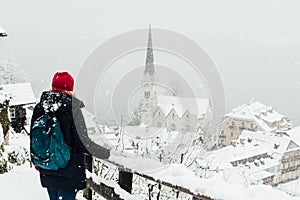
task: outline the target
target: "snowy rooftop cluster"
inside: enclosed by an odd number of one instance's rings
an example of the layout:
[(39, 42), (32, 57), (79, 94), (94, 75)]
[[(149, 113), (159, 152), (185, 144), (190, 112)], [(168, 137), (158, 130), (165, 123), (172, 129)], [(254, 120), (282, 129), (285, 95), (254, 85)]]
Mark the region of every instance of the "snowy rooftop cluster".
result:
[(166, 116), (174, 109), (178, 116), (181, 118), (183, 114), (187, 111), (188, 111), (193, 115), (197, 116), (197, 118), (200, 118), (208, 112), (210, 108), (210, 104), (209, 99), (201, 98), (180, 97), (172, 96), (158, 96), (158, 104), (159, 108), (163, 111), (164, 115)]
[(17, 84), (13, 84), (1, 85), (0, 86), (0, 101), (2, 97), (1, 96), (8, 97), (8, 96), (11, 97), (10, 101), (10, 105), (12, 106), (17, 105), (21, 105), (32, 104), (36, 103), (36, 99), (34, 94), (30, 83), (21, 83)]
[(222, 176), (227, 173), (230, 178), (236, 177), (232, 174), (243, 174), (244, 177), (240, 177), (232, 182), (236, 182), (246, 179), (256, 181), (260, 179), (272, 176), (275, 174), (270, 173), (270, 169), (274, 168), (280, 164), (280, 160), (285, 152), (292, 150), (300, 149), (299, 143), (293, 140), (293, 138), (286, 134), (280, 134), (263, 132), (259, 131), (255, 132), (244, 130), (234, 145), (228, 146), (215, 151), (209, 152), (200, 159), (197, 159), (197, 164), (204, 169), (207, 169), (213, 176), (222, 171)]
[(273, 131), (277, 128), (273, 125), (277, 122), (279, 122), (281, 126), (287, 124), (291, 126), (288, 121), (288, 118), (274, 110), (272, 106), (267, 106), (259, 102), (252, 102), (251, 104), (245, 105), (240, 106), (234, 109), (230, 113), (225, 116), (238, 119), (254, 121), (264, 130), (269, 132)]

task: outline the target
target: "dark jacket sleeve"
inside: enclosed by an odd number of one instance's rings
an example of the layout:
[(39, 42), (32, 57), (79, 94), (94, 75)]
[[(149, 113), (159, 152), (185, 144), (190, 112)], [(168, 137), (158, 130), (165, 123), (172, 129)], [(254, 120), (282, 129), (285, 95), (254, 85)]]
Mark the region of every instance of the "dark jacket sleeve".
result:
[(74, 126), (76, 134), (75, 134), (74, 138), (74, 142), (76, 146), (80, 148), (80, 150), (87, 153), (100, 159), (105, 159), (109, 158), (110, 154), (110, 150), (107, 149), (97, 144), (88, 137), (87, 129), (86, 126), (84, 118), (82, 112), (80, 108), (77, 108), (73, 109)]

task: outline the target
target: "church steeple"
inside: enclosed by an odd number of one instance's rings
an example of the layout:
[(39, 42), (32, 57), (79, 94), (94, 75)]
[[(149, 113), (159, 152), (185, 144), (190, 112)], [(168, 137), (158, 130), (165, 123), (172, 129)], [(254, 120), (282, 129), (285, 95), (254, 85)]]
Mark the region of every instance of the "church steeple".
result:
[(148, 40), (147, 49), (146, 59), (144, 75), (144, 82), (154, 82), (154, 62), (153, 51), (152, 44), (151, 27), (151, 23), (149, 26)]
[(143, 93), (140, 100), (140, 104), (139, 108), (141, 124), (142, 123), (145, 125), (152, 126), (153, 124), (153, 114), (157, 108), (157, 90), (155, 81), (154, 66), (154, 60), (152, 43), (151, 28), (151, 24), (149, 27), (147, 50), (145, 68), (142, 84), (142, 91)]

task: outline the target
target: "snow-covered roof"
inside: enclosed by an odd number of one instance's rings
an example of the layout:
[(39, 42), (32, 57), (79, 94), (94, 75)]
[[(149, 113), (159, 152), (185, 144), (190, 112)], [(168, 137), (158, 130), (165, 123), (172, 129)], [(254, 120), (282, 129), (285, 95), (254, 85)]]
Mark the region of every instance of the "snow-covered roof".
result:
[(270, 178), (270, 177), (274, 176), (274, 174), (264, 170), (260, 171), (257, 171), (253, 173), (250, 173), (246, 178), (254, 182), (257, 181), (262, 180), (266, 178)]
[[(208, 167), (211, 169), (222, 169), (226, 170), (232, 168), (237, 167), (240, 169), (245, 170), (248, 174), (256, 172), (270, 168), (278, 165), (280, 160), (285, 152), (294, 149), (300, 149), (299, 145), (295, 144), (291, 137), (284, 135), (276, 135), (275, 133), (255, 132), (244, 130), (241, 134), (236, 143), (235, 146), (230, 145), (226, 147), (213, 151), (209, 152), (202, 158), (197, 161), (200, 166), (204, 167)], [(255, 161), (259, 163), (246, 161), (246, 163), (236, 165), (234, 167), (232, 163), (254, 157), (261, 156)]]
[(172, 109), (174, 109), (177, 115), (180, 117), (188, 110), (192, 115), (196, 115), (198, 119), (199, 118), (200, 118), (208, 112), (210, 108), (210, 103), (209, 99), (201, 98), (182, 97), (172, 96), (158, 96), (158, 105), (166, 117), (169, 113), (170, 113)]
[(300, 126), (296, 126), (298, 127), (295, 127), (291, 129), (288, 131), (287, 132), (288, 135), (298, 144), (300, 144)]
[(270, 106), (267, 106), (259, 102), (254, 102), (247, 105), (243, 105), (238, 107), (234, 109), (230, 113), (225, 116), (228, 117), (244, 120), (255, 121), (263, 130), (268, 132), (273, 131), (277, 128), (273, 127), (267, 124), (272, 124), (275, 122), (279, 122), (285, 120), (286, 118), (284, 115), (280, 114), (276, 111)]
[[(249, 144), (252, 144), (249, 146), (255, 146), (260, 147), (263, 151), (270, 152), (274, 152), (280, 154), (282, 154), (289, 149), (291, 142), (293, 142), (292, 138), (286, 135), (282, 134), (283, 135), (278, 134), (270, 133), (259, 131), (255, 132), (246, 130), (244, 130), (241, 134), (238, 140), (239, 141), (242, 139), (244, 139), (245, 146)], [(295, 147), (299, 148), (298, 144)], [(247, 142), (250, 141), (252, 142)]]
[(124, 129), (124, 134), (130, 136), (134, 138), (138, 137), (143, 138), (150, 138), (155, 136), (159, 134), (163, 131), (163, 129), (159, 127), (152, 127), (134, 126), (125, 126)]
[(11, 106), (28, 104), (32, 104), (36, 103), (36, 99), (34, 94), (30, 83), (20, 83), (18, 84), (14, 84), (0, 85), (0, 93), (2, 92), (7, 94), (11, 97), (10, 102), (10, 104)]

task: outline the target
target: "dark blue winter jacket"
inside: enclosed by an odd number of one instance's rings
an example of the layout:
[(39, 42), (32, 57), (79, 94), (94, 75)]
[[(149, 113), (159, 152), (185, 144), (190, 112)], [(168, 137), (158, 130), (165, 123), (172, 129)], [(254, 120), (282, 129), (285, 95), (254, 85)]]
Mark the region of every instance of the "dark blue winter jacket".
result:
[(85, 188), (86, 184), (85, 162), (85, 158), (84, 154), (90, 154), (102, 159), (107, 159), (110, 155), (110, 151), (96, 144), (88, 138), (85, 122), (81, 110), (84, 106), (83, 102), (76, 98), (60, 92), (45, 91), (42, 95), (39, 103), (34, 108), (31, 124), (48, 110), (54, 112), (60, 124), (66, 143), (71, 146), (72, 150), (71, 154), (71, 158), (66, 168), (55, 170), (50, 170), (40, 169), (40, 179), (43, 187), (49, 188), (61, 191), (71, 192), (75, 190), (79, 190)]

